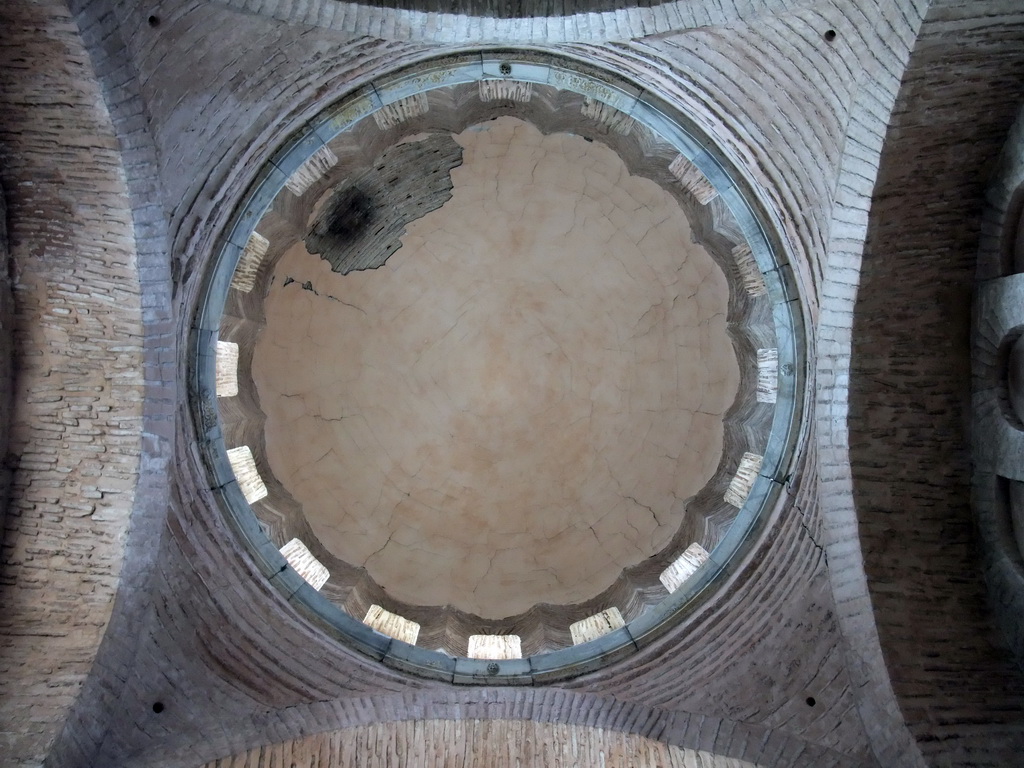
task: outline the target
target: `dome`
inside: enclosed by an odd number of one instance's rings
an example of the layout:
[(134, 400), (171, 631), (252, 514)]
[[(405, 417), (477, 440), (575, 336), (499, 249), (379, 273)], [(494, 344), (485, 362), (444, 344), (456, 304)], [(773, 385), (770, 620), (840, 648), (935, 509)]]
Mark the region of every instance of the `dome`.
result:
[(422, 64), (326, 106), (266, 164), (262, 182), (248, 194), (211, 280), (197, 367), (210, 467), (229, 465), (239, 490), (223, 499), (255, 552), (281, 551), (267, 563), (268, 575), (351, 642), (405, 669), (453, 680), (572, 676), (635, 649), (638, 637), (655, 636), (709, 594), (777, 491), (790, 463), (801, 341), (794, 332), (796, 304), (779, 281), (777, 253), (750, 189), (734, 180), (720, 152), (680, 114), (650, 101), (623, 79), (552, 57), (509, 51)]

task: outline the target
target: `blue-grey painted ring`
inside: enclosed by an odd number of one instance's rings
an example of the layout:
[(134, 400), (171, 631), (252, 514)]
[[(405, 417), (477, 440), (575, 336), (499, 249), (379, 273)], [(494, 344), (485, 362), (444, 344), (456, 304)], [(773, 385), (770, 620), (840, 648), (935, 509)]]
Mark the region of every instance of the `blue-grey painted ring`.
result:
[[(263, 574), (294, 607), (345, 644), (393, 668), (455, 683), (497, 685), (544, 684), (592, 671), (647, 646), (694, 609), (753, 542), (766, 511), (777, 504), (796, 459), (805, 373), (804, 327), (796, 289), (784, 274), (789, 267), (766, 205), (761, 204), (755, 187), (730, 164), (721, 150), (672, 107), (622, 78), (553, 56), (539, 63), (538, 56), (489, 51), (442, 62), (430, 62), (365, 86), (323, 110), (280, 147), (264, 165), (235, 212), (206, 282), (193, 325), (192, 407), (199, 444), (213, 490), (227, 516)], [(264, 533), (242, 493), (227, 460), (215, 394), (215, 346), (230, 281), (247, 240), (291, 174), (327, 142), (386, 105), (423, 92), (487, 79), (508, 79), (551, 86), (583, 95), (627, 114), (673, 146), (706, 176), (736, 219), (768, 286), (777, 340), (779, 373), (776, 407), (760, 473), (730, 529), (703, 564), (680, 588), (623, 627), (590, 642), (520, 659), (492, 661), (450, 656), (399, 641), (377, 632), (320, 595), (295, 572)]]

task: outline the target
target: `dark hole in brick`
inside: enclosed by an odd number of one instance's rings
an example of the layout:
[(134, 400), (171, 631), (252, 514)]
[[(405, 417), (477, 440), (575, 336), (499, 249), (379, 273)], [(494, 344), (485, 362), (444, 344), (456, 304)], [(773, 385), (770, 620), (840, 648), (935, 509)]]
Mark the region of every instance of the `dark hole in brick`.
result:
[(816, 704), (816, 699), (813, 697), (807, 697), (806, 700), (806, 704), (811, 707), (814, 707)]
[(152, 705), (153, 712), (158, 714), (164, 712), (164, 705), (162, 702), (158, 701)]
[(358, 270), (379, 268), (401, 245), (401, 237), (408, 223), (441, 206), (451, 197), (451, 169), (461, 164), (462, 148), (449, 136), (439, 134), (417, 142), (394, 146), (373, 161), (372, 169), (358, 174), (345, 186), (336, 188), (325, 202), (304, 239), (307, 250), (329, 262), (333, 271), (343, 274)]
[(157, 28), (160, 24), (160, 20), (158, 16), (154, 15), (150, 15), (148, 18), (148, 23), (151, 28)]
[(362, 233), (373, 216), (373, 203), (360, 189), (351, 188), (342, 191), (330, 202), (331, 212), (317, 224), (324, 227), (323, 234), (328, 234), (336, 238), (344, 240), (353, 239)]
[(825, 31), (823, 36), (826, 41), (830, 43), (836, 39), (837, 35), (836, 31), (833, 29), (829, 29)]

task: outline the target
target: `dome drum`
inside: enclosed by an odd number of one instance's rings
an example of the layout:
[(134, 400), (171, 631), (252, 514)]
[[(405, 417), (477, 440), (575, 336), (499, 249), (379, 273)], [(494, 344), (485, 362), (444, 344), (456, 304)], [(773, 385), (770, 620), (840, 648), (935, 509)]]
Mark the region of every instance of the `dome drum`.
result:
[[(489, 51), (427, 63), (371, 83), (324, 110), (272, 154), (239, 204), (207, 280), (193, 326), (194, 363), (191, 391), (198, 446), (222, 509), (250, 553), (257, 568), (294, 608), (341, 642), (393, 667), (428, 677), (469, 684), (540, 684), (593, 671), (650, 643), (693, 614), (741, 562), (767, 512), (778, 503), (793, 463), (804, 385), (803, 323), (799, 299), (779, 238), (773, 234), (772, 220), (756, 191), (705, 136), (675, 108), (629, 82), (567, 59), (526, 52)], [(710, 182), (721, 210), (727, 210), (733, 227), (759, 269), (767, 289), (765, 314), (777, 360), (778, 386), (773, 407), (762, 444), (742, 446), (762, 459), (730, 526), (712, 546), (709, 558), (676, 591), (630, 616), (624, 625), (586, 643), (529, 654), (525, 658), (492, 660), (455, 656), (395, 640), (374, 630), (312, 587), (289, 565), (249, 506), (226, 457), (228, 443), (217, 400), (217, 348), (233, 276), (258, 224), (288, 184), (316, 157), (318, 173), (331, 173), (330, 144), (342, 133), (393, 105), (424, 110), (427, 96), (436, 91), (504, 79), (576, 95), (626, 116), (672, 148)], [(745, 375), (751, 401), (758, 385), (755, 361), (761, 342), (732, 338), (748, 359)], [(375, 121), (381, 129), (392, 125), (390, 118)], [(524, 99), (525, 88), (507, 91)]]

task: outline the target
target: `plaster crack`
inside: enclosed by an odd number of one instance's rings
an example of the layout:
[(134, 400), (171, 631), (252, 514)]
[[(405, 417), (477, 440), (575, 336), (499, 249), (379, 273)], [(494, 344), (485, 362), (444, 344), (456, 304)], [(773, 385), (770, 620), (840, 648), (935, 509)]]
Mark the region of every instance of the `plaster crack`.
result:
[(645, 509), (649, 512), (659, 527), (663, 525), (652, 507), (638, 501), (634, 496), (626, 495), (624, 498)]

